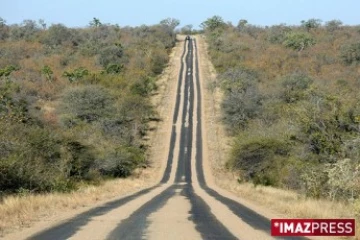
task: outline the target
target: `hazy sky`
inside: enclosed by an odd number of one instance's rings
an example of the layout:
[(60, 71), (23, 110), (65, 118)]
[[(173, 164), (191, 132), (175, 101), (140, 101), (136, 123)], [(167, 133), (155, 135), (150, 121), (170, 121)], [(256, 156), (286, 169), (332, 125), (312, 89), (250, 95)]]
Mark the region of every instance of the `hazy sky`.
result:
[(301, 20), (312, 18), (318, 18), (324, 21), (335, 19), (339, 19), (346, 24), (352, 25), (356, 25), (360, 24), (360, 0), (249, 0), (245, 1), (241, 0), (183, 0), (179, 1), (175, 0), (131, 0), (0, 0), (0, 17), (4, 18), (8, 24), (19, 23), (26, 19), (38, 20), (43, 18), (47, 24), (56, 23), (62, 23), (68, 26), (86, 26), (93, 17), (99, 18), (102, 23), (110, 23), (114, 24), (135, 26), (143, 24), (154, 24), (165, 18), (170, 17), (179, 19), (182, 25), (192, 24), (197, 28), (201, 22), (214, 15), (220, 15), (226, 21), (230, 21), (236, 24), (241, 19), (247, 19), (249, 23), (263, 26), (284, 23), (291, 25), (295, 24), (299, 24)]

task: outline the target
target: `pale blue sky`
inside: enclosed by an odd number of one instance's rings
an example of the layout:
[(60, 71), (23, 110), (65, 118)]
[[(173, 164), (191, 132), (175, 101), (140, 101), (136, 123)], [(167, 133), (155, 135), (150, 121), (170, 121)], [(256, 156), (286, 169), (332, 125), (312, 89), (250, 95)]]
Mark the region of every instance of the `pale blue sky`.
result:
[(56, 23), (63, 23), (68, 26), (86, 26), (93, 17), (97, 17), (104, 23), (135, 26), (143, 24), (155, 24), (164, 18), (171, 17), (181, 20), (181, 25), (192, 24), (197, 28), (201, 22), (214, 15), (220, 15), (226, 21), (230, 21), (237, 25), (238, 19), (246, 19), (252, 24), (264, 26), (285, 23), (289, 25), (299, 24), (301, 20), (305, 20), (311, 18), (317, 18), (327, 21), (334, 19), (339, 19), (349, 25), (360, 25), (360, 0), (248, 0), (244, 1), (240, 0), (183, 0), (181, 1), (171, 0), (62, 0), (0, 0), (0, 17), (4, 18), (9, 24), (22, 22), (25, 18), (35, 20), (44, 19), (47, 24)]

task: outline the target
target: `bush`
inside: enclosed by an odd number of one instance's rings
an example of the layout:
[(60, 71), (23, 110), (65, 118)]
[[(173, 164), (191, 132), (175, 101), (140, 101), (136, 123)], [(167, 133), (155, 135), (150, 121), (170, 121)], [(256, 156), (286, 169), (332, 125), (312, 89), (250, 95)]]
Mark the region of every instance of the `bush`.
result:
[(304, 166), (303, 173), (301, 176), (302, 182), (303, 180), (303, 188), (304, 194), (308, 197), (316, 198), (325, 197), (326, 195), (326, 188), (328, 179), (323, 167), (318, 165), (309, 165), (305, 167)]
[(130, 175), (135, 168), (145, 164), (144, 152), (140, 149), (132, 147), (122, 147), (117, 149), (106, 154), (104, 159), (98, 161), (98, 167), (100, 171), (105, 175), (113, 177), (126, 177)]
[(51, 25), (46, 33), (45, 37), (43, 41), (44, 43), (48, 45), (53, 46), (61, 45), (72, 40), (72, 31), (62, 24), (54, 24), (52, 25)]
[(333, 164), (328, 164), (326, 171), (328, 175), (329, 197), (333, 200), (338, 200), (340, 199), (345, 200), (352, 199), (356, 198), (360, 196), (360, 170), (355, 161), (353, 161), (350, 159), (345, 159)]
[(273, 170), (278, 167), (279, 161), (281, 162), (284, 157), (288, 156), (290, 149), (289, 144), (283, 141), (277, 140), (278, 139), (265, 138), (243, 139), (242, 136), (239, 136), (233, 148), (231, 158), (227, 165), (233, 169), (240, 170), (243, 174), (244, 180), (250, 180), (257, 184), (272, 185), (277, 185), (279, 179), (277, 175), (280, 173)]
[(341, 49), (341, 54), (340, 56), (342, 60), (345, 64), (350, 65), (353, 63), (360, 63), (360, 43), (352, 43), (354, 44), (344, 45)]
[(95, 158), (94, 154), (91, 147), (86, 146), (81, 143), (77, 141), (72, 140), (68, 140), (64, 145), (68, 154), (67, 165), (66, 173), (68, 178), (72, 178), (83, 179), (89, 178), (89, 173), (91, 173), (94, 166)]
[(225, 96), (222, 104), (222, 108), (224, 113), (224, 120), (227, 125), (230, 129), (235, 130), (240, 129), (245, 127), (250, 119), (254, 118), (258, 115), (261, 110), (261, 103), (262, 97), (257, 88), (257, 84), (258, 80), (256, 74), (249, 71), (243, 70), (230, 70), (220, 76), (222, 87), (225, 91)]
[(91, 86), (80, 86), (67, 89), (64, 93), (62, 97), (61, 108), (61, 113), (67, 115), (72, 119), (76, 120), (77, 119), (82, 121), (89, 122), (97, 121), (101, 119), (109, 116), (115, 112), (113, 107), (114, 101), (111, 97), (109, 92), (102, 87), (90, 85)]
[(155, 84), (155, 79), (148, 77), (143, 77), (131, 85), (130, 89), (133, 94), (136, 94), (144, 97), (148, 97), (153, 91), (157, 89), (156, 82)]
[(6, 146), (5, 154), (0, 156), (0, 184), (2, 188), (11, 191), (15, 191), (21, 188), (39, 192), (44, 191), (50, 191), (57, 187), (58, 182), (64, 180), (63, 163), (61, 157), (61, 142), (57, 135), (45, 129), (34, 126), (27, 126), (23, 124), (14, 124), (1, 131), (0, 136), (0, 145)]
[(298, 32), (291, 32), (287, 34), (284, 42), (282, 43), (288, 48), (290, 48), (294, 50), (301, 51), (307, 48), (312, 46), (316, 43), (315, 39), (312, 38), (310, 34)]
[(120, 45), (113, 45), (105, 47), (104, 47), (98, 56), (98, 61), (101, 66), (105, 69), (109, 67), (109, 65), (114, 64), (120, 64), (120, 61), (124, 53), (123, 47)]
[(285, 41), (286, 37), (286, 33), (287, 35), (290, 31), (291, 33), (291, 28), (285, 25), (278, 25), (276, 26), (272, 26), (268, 31), (267, 35), (267, 39), (270, 43), (277, 44), (281, 44)]
[(313, 81), (311, 78), (304, 74), (300, 73), (293, 73), (293, 74), (286, 76), (282, 78), (282, 85), (284, 89), (282, 93), (281, 92), (281, 97), (285, 102), (290, 103), (296, 102), (299, 100), (303, 99), (305, 96), (305, 91), (309, 88)]

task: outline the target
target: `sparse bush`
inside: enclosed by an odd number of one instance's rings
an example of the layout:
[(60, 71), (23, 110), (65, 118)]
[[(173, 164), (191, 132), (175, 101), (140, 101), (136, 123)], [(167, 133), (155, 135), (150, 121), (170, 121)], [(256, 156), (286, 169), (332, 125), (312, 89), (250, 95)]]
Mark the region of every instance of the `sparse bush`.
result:
[(343, 200), (359, 198), (360, 194), (360, 171), (359, 166), (356, 166), (356, 162), (349, 159), (339, 160), (337, 163), (327, 165), (326, 173), (328, 174), (329, 196), (332, 200), (337, 200), (341, 199)]
[(325, 197), (326, 195), (326, 185), (328, 180), (327, 175), (322, 167), (314, 165), (315, 166), (306, 166), (303, 171), (303, 173), (301, 177), (303, 182), (303, 190), (305, 194), (307, 197), (318, 198)]

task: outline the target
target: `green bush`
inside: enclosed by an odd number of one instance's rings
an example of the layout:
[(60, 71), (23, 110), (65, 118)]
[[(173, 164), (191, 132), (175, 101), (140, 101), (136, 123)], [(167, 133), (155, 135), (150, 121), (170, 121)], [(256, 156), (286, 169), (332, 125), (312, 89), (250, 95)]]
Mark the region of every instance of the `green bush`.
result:
[(315, 40), (311, 35), (307, 33), (297, 32), (291, 32), (287, 34), (283, 43), (287, 48), (290, 48), (294, 50), (301, 51), (305, 49), (314, 45), (315, 45), (316, 41)]
[(133, 94), (136, 94), (145, 97), (149, 96), (153, 91), (157, 89), (157, 86), (154, 78), (147, 77), (143, 77), (131, 85), (130, 89)]
[(35, 126), (27, 126), (23, 124), (13, 124), (9, 126), (0, 133), (0, 142), (6, 146), (5, 154), (0, 156), (0, 185), (9, 191), (13, 191), (21, 188), (33, 191), (50, 191), (54, 189), (58, 182), (64, 180), (63, 169), (63, 164), (61, 156), (61, 141), (56, 134), (45, 129)]
[(274, 185), (278, 185), (278, 176), (279, 172), (276, 172), (277, 165), (289, 154), (290, 148), (288, 143), (276, 139), (266, 138), (243, 139), (242, 136), (239, 136), (233, 148), (230, 160), (227, 165), (233, 169), (241, 171), (245, 180), (252, 180), (255, 184)]

